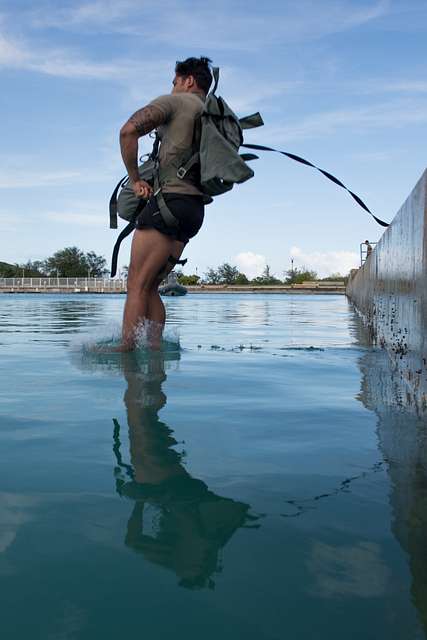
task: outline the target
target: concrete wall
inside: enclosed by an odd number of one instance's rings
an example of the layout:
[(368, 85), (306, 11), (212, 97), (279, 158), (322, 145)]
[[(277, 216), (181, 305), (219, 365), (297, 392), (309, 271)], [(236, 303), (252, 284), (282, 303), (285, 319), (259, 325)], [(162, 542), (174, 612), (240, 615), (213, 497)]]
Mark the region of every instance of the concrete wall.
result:
[(358, 398), (368, 409), (375, 412), (378, 418), (377, 431), (379, 445), (390, 480), (389, 493), (392, 520), (391, 525), (392, 532), (405, 552), (412, 580), (410, 599), (417, 609), (419, 618), (426, 635), (408, 627), (406, 638), (427, 638), (427, 449), (426, 421), (424, 416), (418, 416), (406, 407), (395, 408), (395, 399), (402, 383), (398, 371), (392, 372), (389, 359), (384, 350), (367, 349), (358, 362), (362, 375), (361, 391)]
[(370, 331), (372, 339), (390, 353), (392, 365), (399, 371), (405, 398), (405, 404), (412, 404), (419, 410), (427, 409), (427, 170), (426, 170), (365, 263), (353, 276), (348, 284), (346, 293), (361, 314)]

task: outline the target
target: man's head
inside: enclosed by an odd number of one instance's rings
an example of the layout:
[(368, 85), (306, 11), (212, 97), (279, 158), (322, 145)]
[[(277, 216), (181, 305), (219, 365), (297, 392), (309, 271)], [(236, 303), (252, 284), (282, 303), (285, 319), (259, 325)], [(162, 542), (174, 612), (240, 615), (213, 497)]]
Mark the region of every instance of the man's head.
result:
[(190, 92), (207, 94), (212, 81), (212, 74), (209, 66), (211, 62), (210, 58), (204, 57), (199, 58), (191, 57), (183, 61), (177, 61), (175, 69), (175, 77), (173, 83), (173, 88), (172, 93)]

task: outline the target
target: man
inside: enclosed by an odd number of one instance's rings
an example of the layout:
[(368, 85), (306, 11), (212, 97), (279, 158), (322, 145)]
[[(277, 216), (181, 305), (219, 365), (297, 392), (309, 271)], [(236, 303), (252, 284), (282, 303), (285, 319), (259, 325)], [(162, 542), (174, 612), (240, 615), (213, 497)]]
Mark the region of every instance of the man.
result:
[(366, 258), (368, 258), (371, 254), (373, 249), (372, 246), (368, 240), (365, 240), (366, 250)]
[[(165, 309), (158, 291), (158, 285), (180, 257), (186, 244), (201, 228), (204, 216), (204, 199), (197, 183), (197, 171), (191, 171), (182, 180), (175, 175), (184, 151), (192, 148), (195, 122), (202, 112), (205, 99), (212, 81), (209, 58), (190, 58), (176, 64), (172, 91), (170, 95), (161, 96), (133, 114), (120, 130), (120, 142), (122, 157), (136, 196), (148, 200), (136, 222), (136, 229), (133, 237), (127, 287), (127, 297), (124, 310), (122, 340), (119, 350), (130, 351), (135, 348), (138, 330), (142, 327), (151, 348), (159, 349), (165, 320)], [(140, 179), (138, 168), (138, 139), (156, 129), (161, 141), (159, 153), (160, 170), (164, 172), (169, 170), (167, 180), (161, 180), (161, 193), (168, 208), (177, 221), (179, 226), (172, 226), (163, 217), (151, 185)]]

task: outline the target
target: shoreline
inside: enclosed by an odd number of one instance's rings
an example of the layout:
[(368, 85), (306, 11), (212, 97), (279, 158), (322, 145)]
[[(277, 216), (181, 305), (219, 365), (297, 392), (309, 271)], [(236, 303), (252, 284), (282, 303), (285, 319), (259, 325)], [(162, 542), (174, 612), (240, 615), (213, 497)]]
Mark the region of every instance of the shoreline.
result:
[[(214, 285), (186, 286), (187, 294), (213, 294), (217, 293), (226, 294), (240, 293), (249, 294), (259, 294), (263, 293), (276, 294), (301, 294), (308, 293), (322, 295), (329, 295), (340, 294), (345, 295), (345, 285), (333, 286), (323, 283), (318, 284), (302, 285), (291, 285), (259, 286)], [(0, 287), (0, 294), (56, 294), (60, 295), (67, 294), (126, 294), (126, 287), (122, 287), (113, 289), (100, 286), (77, 287), (31, 287), (25, 286), (4, 287)]]

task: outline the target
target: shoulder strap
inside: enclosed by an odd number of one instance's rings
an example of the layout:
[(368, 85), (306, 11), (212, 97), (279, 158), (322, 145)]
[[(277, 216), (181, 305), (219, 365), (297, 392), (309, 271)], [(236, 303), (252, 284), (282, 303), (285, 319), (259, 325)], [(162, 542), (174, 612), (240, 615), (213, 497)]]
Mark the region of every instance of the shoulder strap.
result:
[(109, 205), (110, 227), (112, 229), (117, 229), (117, 196), (120, 188), (124, 186), (128, 180), (128, 176), (124, 176), (118, 183), (115, 188), (110, 199)]
[(278, 153), (298, 162), (311, 167), (317, 170), (321, 173), (328, 179), (348, 192), (350, 196), (354, 199), (356, 203), (374, 218), (378, 224), (387, 228), (389, 224), (376, 217), (359, 196), (345, 186), (340, 180), (330, 173), (318, 167), (317, 166), (301, 157), (294, 154), (262, 145), (254, 144), (241, 144), (244, 148), (263, 151), (270, 151)]
[[(117, 239), (113, 249), (110, 276), (112, 278), (116, 275), (117, 271), (117, 265), (119, 252), (121, 243), (126, 237), (132, 233), (135, 228), (136, 219), (144, 207), (146, 203), (145, 199), (140, 199), (140, 200), (130, 222), (123, 228)], [(117, 215), (116, 217), (116, 227), (117, 225)]]
[(214, 82), (214, 86), (213, 87), (210, 91), (208, 95), (211, 94), (213, 94), (214, 95), (217, 89), (219, 81), (219, 67), (213, 67), (212, 70), (213, 78)]

